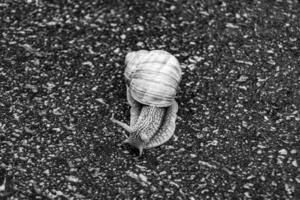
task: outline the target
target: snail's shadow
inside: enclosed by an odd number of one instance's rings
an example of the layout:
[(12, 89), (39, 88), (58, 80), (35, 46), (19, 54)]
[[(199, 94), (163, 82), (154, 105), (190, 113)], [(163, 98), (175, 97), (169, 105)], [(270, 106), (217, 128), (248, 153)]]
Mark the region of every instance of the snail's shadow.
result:
[(123, 150), (128, 150), (129, 154), (129, 156), (131, 156), (133, 160), (137, 161), (141, 161), (145, 162), (145, 163), (148, 167), (152, 169), (156, 169), (156, 168), (159, 164), (158, 158), (156, 153), (149, 152), (146, 150), (144, 150), (142, 155), (140, 157), (139, 154), (139, 150), (136, 148), (128, 144), (123, 144), (121, 145), (120, 145)]
[(138, 158), (138, 159), (143, 157), (145, 152), (140, 156), (139, 155), (139, 150), (133, 146), (129, 144), (125, 143), (121, 143), (119, 146), (124, 150), (128, 150), (128, 151), (130, 155), (136, 157), (134, 158)]

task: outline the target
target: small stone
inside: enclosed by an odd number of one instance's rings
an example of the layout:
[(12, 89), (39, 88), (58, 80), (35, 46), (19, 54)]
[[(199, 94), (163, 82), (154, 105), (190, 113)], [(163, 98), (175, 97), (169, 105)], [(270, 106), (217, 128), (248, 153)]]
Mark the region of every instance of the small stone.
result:
[(60, 196), (64, 196), (65, 194), (61, 191), (55, 190), (56, 195)]
[(80, 179), (78, 177), (71, 175), (70, 176), (66, 176), (66, 178), (68, 181), (76, 183), (80, 182)]
[(136, 164), (136, 167), (142, 170), (146, 170), (147, 168), (144, 166)]
[(187, 66), (189, 70), (193, 71), (196, 67), (195, 64), (191, 64)]
[(26, 83), (25, 88), (30, 89), (32, 89), (30, 90), (34, 93), (37, 93), (38, 91), (37, 87), (35, 85), (27, 84)]
[(140, 189), (138, 193), (140, 194), (144, 194), (145, 192), (145, 190), (141, 189), (141, 191)]
[(298, 167), (298, 165), (297, 160), (293, 160), (292, 163), (292, 164), (294, 167)]
[(170, 8), (171, 11), (174, 11), (176, 8), (175, 4), (174, 6), (173, 4)]
[(169, 184), (174, 186), (178, 188), (180, 187), (176, 182), (172, 181), (170, 181)]
[(115, 54), (118, 54), (120, 52), (120, 48), (116, 48), (114, 51)]
[(290, 195), (293, 194), (295, 189), (293, 185), (290, 185), (286, 183), (284, 184), (286, 192)]
[(206, 145), (209, 146), (217, 146), (218, 144), (218, 140), (214, 140), (210, 142)]
[(106, 103), (103, 98), (97, 98), (96, 101), (100, 102), (98, 103), (106, 104)]
[(185, 151), (185, 149), (183, 148), (181, 148), (177, 150), (176, 153), (180, 153)]
[(198, 156), (195, 154), (190, 154), (191, 158), (196, 158)]
[(244, 75), (242, 75), (239, 77), (240, 78), (235, 81), (239, 82), (244, 82), (248, 80), (248, 77)]
[(293, 149), (289, 152), (292, 154), (296, 154), (297, 152), (297, 150), (295, 149)]
[(143, 182), (147, 183), (148, 182), (147, 177), (142, 174), (139, 174), (139, 179)]
[(166, 171), (162, 171), (158, 174), (160, 175), (164, 175), (168, 173)]
[(226, 26), (228, 28), (238, 29), (240, 27), (231, 23), (227, 23)]
[(144, 45), (144, 43), (142, 42), (138, 42), (136, 45), (139, 47), (143, 47)]
[(278, 152), (282, 155), (287, 155), (287, 150), (286, 149), (282, 149)]
[(3, 182), (1, 186), (0, 184), (0, 192), (5, 191), (6, 187), (6, 179), (5, 177)]
[(235, 60), (235, 62), (243, 64), (250, 65), (251, 65), (252, 67), (253, 63), (249, 61), (239, 60)]
[(33, 187), (34, 191), (38, 194), (41, 194), (42, 193), (42, 189), (36, 184), (34, 184)]
[(48, 82), (47, 85), (47, 90), (49, 90), (49, 91), (53, 89), (56, 85), (50, 82)]
[(45, 23), (49, 26), (53, 26), (57, 25), (57, 22), (53, 21), (52, 21)]
[[(0, 7), (8, 7), (8, 4), (4, 3), (0, 3)], [(6, 35), (4, 32), (2, 35)]]
[(277, 184), (274, 180), (273, 182), (272, 180), (271, 185), (276, 187), (277, 185)]
[(98, 86), (96, 86), (92, 88), (92, 91), (96, 91), (98, 88)]
[(204, 127), (202, 130), (202, 131), (207, 132), (209, 131), (209, 127)]
[(86, 61), (81, 64), (83, 65), (87, 65), (92, 68), (94, 68), (94, 64), (90, 61)]
[(276, 62), (272, 60), (268, 60), (270, 61), (266, 62), (272, 65), (276, 65)]
[(27, 133), (34, 133), (34, 131), (27, 127), (24, 127), (24, 131)]
[(126, 35), (124, 34), (123, 34), (119, 37), (123, 40), (127, 39), (126, 38)]
[(245, 192), (244, 194), (247, 198), (251, 198), (250, 194), (248, 193), (250, 192)]
[(262, 154), (262, 150), (257, 150), (257, 154)]
[(156, 187), (152, 185), (150, 188), (150, 191), (154, 192), (158, 190), (157, 189)]
[(51, 129), (54, 130), (56, 132), (60, 132), (61, 130), (61, 128), (57, 127)]
[(174, 135), (173, 136), (173, 141), (176, 141), (174, 142), (178, 141), (178, 136)]
[(243, 187), (246, 189), (249, 189), (253, 187), (253, 183), (246, 183), (246, 185), (245, 183)]
[(214, 50), (213, 49), (216, 47), (214, 45), (210, 45), (207, 47), (208, 51)]
[(239, 86), (240, 89), (247, 91), (248, 88), (245, 86)]
[(200, 133), (199, 131), (196, 135), (197, 138), (200, 139), (204, 138), (204, 134)]
[(140, 31), (144, 31), (144, 26), (139, 25), (138, 27), (137, 25), (138, 30)]
[(130, 171), (127, 171), (126, 174), (130, 177), (134, 179), (138, 179), (138, 175)]

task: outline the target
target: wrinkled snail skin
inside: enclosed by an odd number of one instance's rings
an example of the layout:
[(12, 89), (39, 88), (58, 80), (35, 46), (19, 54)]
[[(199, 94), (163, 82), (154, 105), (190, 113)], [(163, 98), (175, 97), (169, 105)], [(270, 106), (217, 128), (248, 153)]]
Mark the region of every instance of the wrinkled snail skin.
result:
[(126, 66), (124, 76), (125, 76), (127, 93), (127, 100), (130, 106), (130, 126), (112, 117), (111, 120), (122, 127), (131, 134), (129, 136), (124, 142), (133, 146), (139, 150), (139, 156), (141, 156), (144, 148), (145, 149), (156, 147), (165, 143), (172, 137), (175, 131), (175, 123), (178, 109), (178, 105), (175, 99), (178, 86), (181, 79), (181, 71), (179, 63), (176, 58), (167, 52), (160, 50), (147, 51), (145, 50), (140, 50), (140, 51), (128, 53), (125, 59)]
[(175, 122), (176, 122), (177, 115), (178, 109), (178, 105), (176, 101), (174, 100), (171, 106), (167, 108), (167, 110), (165, 116), (163, 120), (162, 125), (159, 130), (151, 140), (146, 144), (144, 148), (147, 149), (156, 147), (161, 145), (168, 141), (174, 134), (176, 126)]
[(132, 132), (130, 132), (130, 136), (123, 142), (131, 145), (135, 147), (139, 150), (139, 155), (142, 155), (143, 150), (146, 146), (152, 139), (159, 130), (164, 120), (165, 114), (167, 109), (166, 108), (162, 108), (143, 105), (140, 114), (136, 122), (133, 127)]

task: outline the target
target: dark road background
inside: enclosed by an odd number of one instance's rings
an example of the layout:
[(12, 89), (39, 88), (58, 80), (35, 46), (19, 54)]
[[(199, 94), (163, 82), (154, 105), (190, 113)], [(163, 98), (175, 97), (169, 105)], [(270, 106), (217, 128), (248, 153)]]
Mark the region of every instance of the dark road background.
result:
[[(191, 199), (300, 199), (300, 58), (300, 2), (293, 0), (261, 1), (257, 0), (229, 1), (204, 1), (180, 0), (138, 1), (104, 0), (100, 1), (40, 0), (12, 1), (2, 0), (0, 4), (0, 199)], [(119, 144), (124, 140), (122, 129), (109, 122), (112, 113), (121, 120), (129, 123), (129, 107), (126, 101), (125, 81), (123, 77), (125, 56), (128, 52), (142, 49), (163, 49), (175, 55), (181, 63), (183, 76), (178, 97), (179, 109), (175, 137), (162, 146), (145, 151), (139, 159), (135, 150)]]

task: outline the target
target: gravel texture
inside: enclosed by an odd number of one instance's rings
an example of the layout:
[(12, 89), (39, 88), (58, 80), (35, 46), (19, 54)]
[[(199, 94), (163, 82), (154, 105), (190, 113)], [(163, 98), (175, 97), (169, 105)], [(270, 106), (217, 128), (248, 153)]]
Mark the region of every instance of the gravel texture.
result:
[[(141, 1), (103, 0), (96, 1), (44, 0), (1, 0), (0, 5), (0, 199), (181, 199), (300, 199), (300, 53), (300, 2), (291, 0), (263, 1), (254, 0), (232, 1), (205, 1), (179, 0)], [(125, 85), (123, 76), (125, 56), (127, 52), (140, 49), (163, 49), (175, 55), (182, 65), (183, 78), (178, 95), (179, 109), (176, 136), (163, 146), (145, 151), (142, 157), (137, 158), (137, 152), (129, 147), (119, 145), (124, 139), (121, 128), (112, 124), (109, 120), (113, 111), (121, 121), (129, 121), (129, 107), (126, 101)]]

